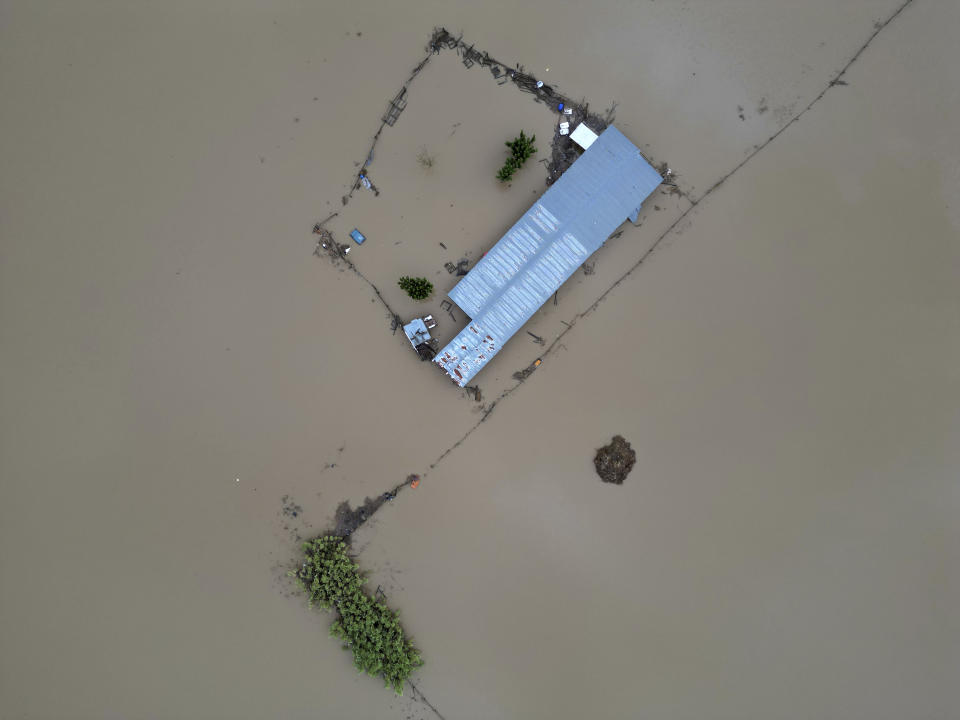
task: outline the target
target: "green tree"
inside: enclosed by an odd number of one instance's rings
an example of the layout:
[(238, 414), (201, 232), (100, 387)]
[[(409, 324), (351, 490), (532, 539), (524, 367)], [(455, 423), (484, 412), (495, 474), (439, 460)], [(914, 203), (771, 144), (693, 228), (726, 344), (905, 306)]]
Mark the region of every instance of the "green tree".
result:
[(528, 138), (522, 129), (520, 135), (511, 141), (506, 141), (505, 144), (510, 150), (510, 155), (506, 160), (504, 164), (498, 172), (496, 178), (503, 182), (509, 181), (517, 170), (531, 157), (536, 153), (537, 149), (534, 144), (535, 139), (535, 135)]
[(372, 676), (383, 676), (386, 685), (402, 696), (404, 683), (415, 668), (423, 664), (422, 658), (405, 636), (396, 614), (383, 603), (372, 598), (361, 589), (366, 580), (360, 573), (358, 565), (348, 556), (345, 542), (338, 536), (324, 536), (303, 544), (306, 557), (298, 571), (291, 573), (308, 595), (310, 606), (318, 605), (325, 610), (336, 609), (338, 617), (331, 626), (330, 634), (340, 640), (343, 647), (352, 650), (355, 668)]
[(407, 276), (403, 276), (398, 280), (398, 284), (413, 300), (423, 300), (430, 296), (433, 291), (433, 284), (425, 278), (421, 277), (412, 278)]

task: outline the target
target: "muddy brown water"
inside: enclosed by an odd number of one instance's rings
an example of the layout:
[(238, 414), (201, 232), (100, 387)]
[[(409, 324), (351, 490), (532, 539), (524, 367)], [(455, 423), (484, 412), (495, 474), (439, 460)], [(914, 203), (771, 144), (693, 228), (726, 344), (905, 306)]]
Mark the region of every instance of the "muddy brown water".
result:
[[(0, 718), (266, 717), (383, 718), (436, 717), (412, 692), (401, 699), (353, 671), (348, 655), (327, 638), (328, 617), (308, 612), (283, 579), (299, 538), (327, 528), (340, 501), (360, 502), (419, 472), (422, 483), (384, 506), (355, 536), (359, 559), (398, 610), (428, 661), (413, 681), (444, 718), (952, 717), (960, 703), (958, 472), (960, 465), (960, 173), (955, 2), (916, 0), (880, 32), (836, 88), (687, 214), (690, 205), (814, 99), (898, 2), (788, 2), (396, 5), (2, 3), (0, 30)], [(645, 221), (597, 253), (595, 274), (578, 276), (529, 328), (549, 342), (574, 323), (535, 373), (515, 391), (511, 375), (544, 350), (519, 335), (480, 379), (485, 403), (467, 400), (390, 335), (386, 313), (360, 278), (312, 256), (311, 224), (335, 210), (388, 100), (416, 62), (433, 25), (443, 24), (601, 108), (617, 100), (617, 125), (652, 157), (670, 161), (687, 196), (648, 202)], [(409, 107), (386, 136), (373, 166), (381, 197), (360, 194), (331, 225), (338, 235), (360, 225), (372, 240), (355, 254), (360, 271), (379, 282), (424, 266), (452, 285), (442, 263), (491, 242), (543, 189), (540, 166), (525, 170), (509, 193), (492, 182), (504, 133), (553, 122), (541, 106), (444, 56), (412, 87)], [(593, 451), (616, 433), (631, 441), (638, 461), (623, 487), (604, 485), (593, 474)], [(603, 295), (681, 215), (652, 255), (608, 294)], [(438, 153), (429, 174), (415, 163), (421, 145)], [(510, 391), (480, 426), (484, 405)], [(451, 237), (451, 258), (434, 248)]]

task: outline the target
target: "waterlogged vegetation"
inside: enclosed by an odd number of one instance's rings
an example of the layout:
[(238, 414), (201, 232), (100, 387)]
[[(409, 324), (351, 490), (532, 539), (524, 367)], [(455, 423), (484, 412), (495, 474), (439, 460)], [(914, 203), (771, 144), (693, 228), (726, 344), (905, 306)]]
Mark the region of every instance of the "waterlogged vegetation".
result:
[(358, 565), (348, 556), (346, 543), (339, 536), (324, 536), (303, 544), (306, 557), (299, 570), (291, 572), (301, 587), (308, 593), (310, 606), (318, 605), (325, 610), (335, 609), (338, 617), (331, 626), (330, 634), (352, 651), (356, 669), (375, 677), (382, 676), (386, 685), (402, 696), (404, 683), (415, 668), (423, 664), (422, 658), (404, 634), (396, 614), (383, 603), (367, 595), (362, 588), (366, 580), (360, 573)]
[(429, 152), (426, 147), (422, 147), (417, 156), (417, 161), (420, 166), (426, 170), (429, 170), (433, 168), (436, 162), (436, 156)]
[(425, 278), (421, 277), (412, 278), (407, 276), (404, 276), (399, 279), (398, 284), (407, 294), (408, 296), (417, 301), (424, 300), (432, 294), (434, 287), (432, 283)]
[(514, 174), (537, 150), (534, 145), (535, 135), (528, 138), (522, 130), (520, 135), (511, 141), (506, 141), (505, 144), (510, 150), (510, 155), (496, 176), (501, 182), (506, 182), (512, 179)]

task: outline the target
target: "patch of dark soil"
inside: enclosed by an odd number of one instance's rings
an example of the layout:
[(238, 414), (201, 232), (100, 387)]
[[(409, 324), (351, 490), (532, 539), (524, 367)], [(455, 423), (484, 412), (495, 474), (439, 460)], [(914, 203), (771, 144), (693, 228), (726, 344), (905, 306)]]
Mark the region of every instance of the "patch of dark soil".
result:
[(622, 436), (616, 435), (609, 444), (597, 450), (594, 462), (597, 473), (604, 482), (622, 484), (636, 462), (636, 453)]
[(384, 504), (394, 499), (401, 490), (408, 486), (416, 487), (419, 483), (419, 475), (408, 475), (406, 479), (389, 490), (374, 498), (367, 497), (362, 504), (353, 509), (347, 500), (340, 503), (335, 512), (334, 521), (334, 529), (323, 534), (340, 536), (348, 543), (352, 533), (371, 518)]
[(374, 499), (367, 497), (363, 503), (355, 508), (351, 508), (350, 503), (346, 501), (340, 503), (335, 512), (335, 528), (331, 534), (346, 538), (369, 519), (387, 500), (390, 493), (386, 493)]

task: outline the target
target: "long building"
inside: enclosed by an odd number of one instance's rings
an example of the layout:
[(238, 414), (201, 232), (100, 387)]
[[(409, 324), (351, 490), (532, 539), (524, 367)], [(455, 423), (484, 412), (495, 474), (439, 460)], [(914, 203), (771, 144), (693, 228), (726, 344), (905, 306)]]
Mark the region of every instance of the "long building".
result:
[(662, 183), (662, 178), (646, 160), (636, 146), (614, 127), (610, 125), (448, 294), (471, 320), (466, 326), (433, 360), (461, 387), (467, 384), (505, 344), (611, 234), (628, 218), (636, 222), (642, 202)]

